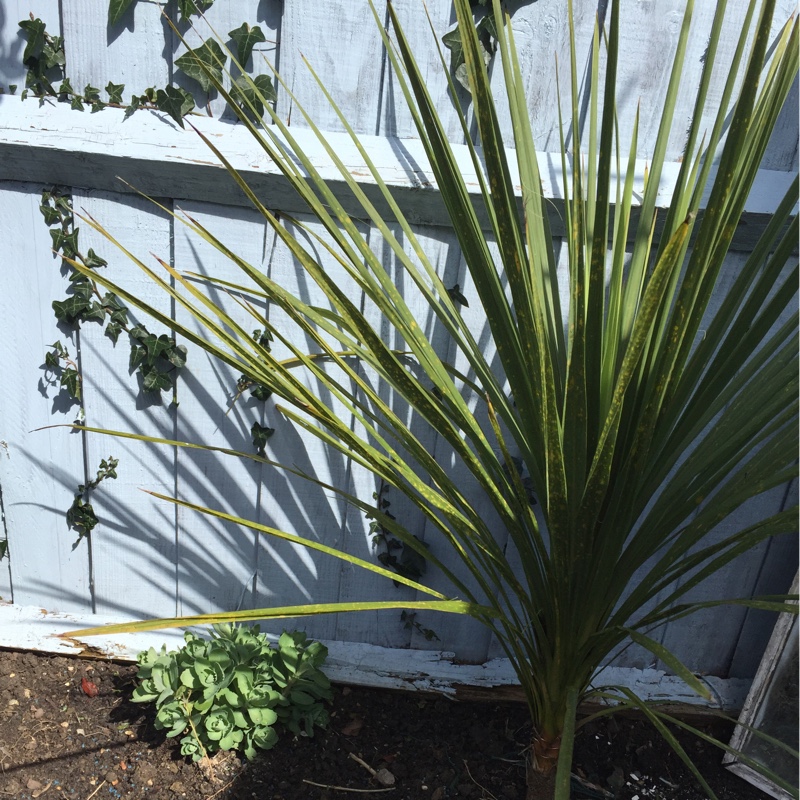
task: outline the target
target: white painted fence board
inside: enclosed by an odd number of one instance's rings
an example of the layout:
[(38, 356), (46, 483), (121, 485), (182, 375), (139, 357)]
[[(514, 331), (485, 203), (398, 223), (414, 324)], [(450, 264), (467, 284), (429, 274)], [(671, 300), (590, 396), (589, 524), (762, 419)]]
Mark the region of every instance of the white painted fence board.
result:
[[(322, 4), (316, 0), (297, 0), (284, 4), (281, 32), (280, 70), (282, 77), (299, 103), (322, 130), (339, 131), (344, 129), (303, 60), (304, 56), (339, 106), (345, 111), (348, 120), (356, 132), (374, 134), (377, 129), (385, 58), (381, 38), (368, 3), (355, 4), (348, 0), (330, 0)], [(305, 128), (307, 124), (286, 93), (279, 96), (277, 110), (284, 120), (290, 120), (292, 127)], [(385, 19), (385, 0), (378, 0), (375, 4), (379, 18)]]
[[(329, 603), (339, 600), (342, 565), (339, 561), (301, 546), (262, 537), (260, 545), (256, 607), (283, 604)], [(345, 500), (330, 490), (280, 470), (264, 470), (263, 516), (265, 523), (279, 529), (293, 530), (301, 536), (341, 548), (346, 511)], [(267, 423), (276, 430), (268, 442), (267, 455), (280, 464), (295, 468), (332, 486), (348, 489), (350, 469), (348, 458), (284, 418), (274, 406), (282, 401), (274, 396), (267, 405)], [(268, 268), (269, 278), (310, 305), (325, 308), (332, 307), (323, 292), (295, 261), (285, 246), (279, 242), (271, 253)], [(338, 287), (357, 303), (361, 292), (342, 268), (312, 235), (330, 243), (331, 238), (319, 223), (302, 215), (297, 220), (308, 228), (308, 233), (287, 222), (288, 229), (318, 261)], [(270, 324), (292, 345), (307, 353), (321, 353), (320, 347), (296, 326), (281, 309), (271, 306), (268, 312)], [(351, 413), (318, 380), (305, 370), (298, 369), (295, 374), (347, 424), (351, 424)], [(322, 639), (333, 638), (337, 623), (335, 615), (324, 615), (297, 623), (311, 636)], [(290, 347), (277, 339), (272, 344), (272, 355), (279, 360), (294, 357)], [(327, 369), (337, 380), (349, 383), (349, 379), (330, 364)], [(277, 630), (274, 624), (268, 630)]]
[[(748, 608), (736, 645), (729, 668), (729, 675), (738, 678), (749, 678), (755, 675), (759, 665), (761, 655), (765, 650), (777, 618), (777, 614)], [(796, 533), (774, 538), (768, 542), (766, 552), (753, 590), (756, 595), (786, 591), (791, 584), (798, 562), (798, 541)], [(798, 483), (796, 478), (787, 487), (784, 495), (782, 507), (787, 508), (797, 503)]]
[(101, 99), (107, 99), (105, 88), (109, 81), (125, 84), (124, 97), (127, 101), (131, 94), (141, 94), (148, 86), (161, 88), (169, 82), (171, 64), (164, 58), (165, 42), (171, 35), (168, 24), (162, 16), (160, 4), (154, 3), (132, 3), (120, 21), (112, 27), (108, 26), (107, 4), (91, 0), (61, 0), (66, 60), (66, 73), (75, 91), (82, 94), (87, 83), (101, 90)]
[[(447, 647), (458, 639), (456, 618), (447, 615), (433, 626), (428, 612), (416, 612), (413, 621), (436, 632), (441, 641), (427, 642), (409, 623), (406, 627), (400, 617), (401, 611), (352, 615), (340, 615), (336, 638), (368, 641), (386, 646), (413, 647), (418, 640), (434, 647)], [(381, 260), (421, 329), (429, 336), (440, 356), (446, 355), (447, 341), (430, 308), (401, 266), (388, 244), (377, 234), (370, 240), (371, 248)], [(375, 578), (360, 570), (346, 568), (343, 572), (341, 591), (343, 599), (352, 600), (377, 597), (376, 588), (386, 600), (422, 600), (431, 598), (406, 587)], [(361, 373), (402, 424), (406, 425), (429, 452), (435, 452), (437, 439), (435, 432), (411, 413), (406, 402), (389, 388), (371, 369), (362, 366)], [(433, 265), (449, 270), (452, 284), (458, 281), (456, 273), (460, 264), (460, 255), (453, 249), (454, 235), (449, 229), (428, 228), (415, 228), (415, 233)], [(368, 521), (359, 510), (348, 508), (346, 531), (348, 550), (363, 558), (374, 560), (386, 547), (373, 544)], [(426, 518), (402, 493), (390, 488), (383, 499), (392, 505), (386, 509), (415, 536), (425, 541)], [(408, 349), (405, 340), (382, 316), (371, 300), (364, 298), (364, 314), (388, 345), (399, 351)], [(368, 502), (380, 486), (374, 475), (354, 464), (352, 481), (355, 494)], [(398, 227), (391, 230), (408, 254), (412, 249)], [(423, 582), (431, 585), (437, 570), (429, 562)], [(403, 457), (407, 452), (392, 438), (388, 439)], [(356, 431), (363, 436), (367, 433), (361, 424), (356, 424)], [(447, 592), (452, 593), (454, 588), (448, 581)]]
[(10, 85), (17, 85), (17, 95), (24, 91), (26, 69), (22, 63), (26, 42), (18, 25), (19, 20), (28, 19), (30, 14), (44, 21), (48, 33), (55, 36), (60, 34), (60, 26), (59, 3), (52, 0), (4, 0), (0, 5), (0, 88), (7, 92)]
[[(88, 435), (86, 452), (88, 474), (93, 479), (101, 459), (111, 455), (119, 459), (118, 478), (104, 481), (90, 497), (100, 522), (92, 534), (95, 598), (97, 613), (145, 616), (172, 614), (175, 608), (176, 556), (174, 508), (140, 491), (144, 488), (172, 495), (175, 481), (174, 452), (164, 447), (98, 435)], [(161, 395), (143, 392), (139, 373), (129, 373), (130, 339), (123, 331), (114, 347), (98, 323), (84, 323), (81, 328), (83, 381), (87, 424), (104, 428), (174, 438), (174, 411), (171, 391)], [(145, 200), (128, 196), (74, 192), (73, 203), (76, 212), (84, 211), (113, 230), (113, 235), (125, 247), (152, 266), (156, 266), (150, 252), (170, 257), (171, 220)], [(170, 312), (170, 299), (121, 252), (79, 220), (79, 245), (84, 253), (91, 247), (109, 262), (108, 275), (162, 311)], [(166, 331), (143, 314), (131, 308), (130, 325), (140, 322), (157, 336)]]
[[(48, 384), (48, 374), (43, 371), (45, 353), (56, 339), (64, 342), (72, 357), (77, 358), (75, 338), (58, 326), (50, 303), (64, 296), (69, 281), (52, 252), (52, 241), (39, 209), (42, 186), (19, 183), (0, 183), (0, 218), (4, 220), (4, 247), (7, 255), (0, 270), (0, 316), (5, 334), (0, 337), (0, 361), (5, 375), (0, 388), (0, 471), (14, 597), (22, 604), (43, 604), (54, 610), (92, 612), (89, 564), (85, 545), (72, 549), (77, 533), (68, 530), (65, 517), (79, 483), (84, 480), (82, 437), (64, 428), (36, 432), (42, 426), (73, 423), (79, 408), (57, 384)], [(9, 582), (3, 579), (3, 596), (8, 597)], [(0, 562), (4, 574), (7, 564)]]
[[(441, 37), (451, 29), (455, 20), (453, 4), (447, 0), (436, 0), (427, 4), (427, 10), (435, 32), (435, 39), (427, 17), (420, 13), (419, 3), (414, 0), (398, 0), (393, 5), (407, 40), (414, 45), (414, 55), (424, 79), (426, 88), (433, 100), (450, 142), (464, 143), (463, 130), (454, 109), (446, 75), (443, 71), (437, 43), (442, 50), (449, 70), (450, 53), (441, 42)], [(418, 138), (417, 130), (398, 81), (390, 64), (387, 64), (379, 132), (387, 137)], [(463, 91), (459, 99), (462, 110), (466, 113), (468, 121), (473, 119), (467, 93)], [(389, 31), (392, 41), (396, 40), (393, 28), (390, 24)]]
[[(258, 567), (258, 533), (184, 509), (179, 509), (179, 613), (203, 613), (253, 607), (253, 594)], [(252, 454), (250, 428), (255, 421), (264, 424), (264, 407), (246, 394), (236, 401), (238, 373), (189, 343), (189, 356), (180, 380), (180, 401), (177, 430), (179, 440), (231, 448)], [(254, 462), (213, 453), (187, 449), (178, 451), (178, 498), (259, 522), (264, 466)], [(223, 241), (235, 244), (236, 253), (257, 268), (261, 268), (270, 246), (266, 225), (256, 211), (188, 202), (180, 208)], [(238, 283), (250, 284), (239, 268), (179, 222), (175, 232), (175, 268), (182, 272), (190, 271)], [(260, 326), (223, 290), (200, 286), (248, 331)], [(175, 318), (191, 330), (202, 330), (186, 309), (178, 305)]]
[[(140, 112), (122, 123), (123, 111), (109, 108), (100, 113), (78, 115), (63, 104), (40, 106), (34, 102), (0, 95), (0, 179), (12, 179), (23, 174), (31, 180), (123, 192), (133, 191), (116, 179), (119, 175), (145, 194), (206, 201), (211, 197), (221, 204), (248, 205), (247, 200), (201, 140), (191, 130), (183, 130), (154, 112)], [(411, 223), (446, 226), (449, 222), (419, 141), (362, 135), (361, 141)], [(301, 213), (307, 210), (244, 128), (197, 116), (195, 124), (211, 138), (253, 188), (272, 207), (288, 213)], [(738, 227), (733, 244), (734, 249), (749, 250), (792, 182), (791, 173), (761, 169), (745, 207), (743, 224)], [(355, 204), (339, 173), (312, 132), (298, 129), (292, 133), (323, 178), (327, 180), (349, 214), (363, 217), (363, 210)], [(328, 141), (380, 212), (388, 211), (365, 164), (347, 134), (333, 132), (327, 135)], [(557, 202), (547, 203), (555, 236), (563, 226), (557, 201), (562, 200), (560, 156), (553, 153), (539, 154), (544, 197)], [(454, 151), (469, 192), (478, 201), (479, 183), (465, 145), (454, 145)], [(668, 208), (680, 164), (665, 165), (656, 207)], [(648, 161), (637, 161), (635, 192), (641, 188)], [(512, 183), (521, 197), (513, 151), (509, 151)], [(485, 212), (478, 207), (478, 215), (486, 226)]]

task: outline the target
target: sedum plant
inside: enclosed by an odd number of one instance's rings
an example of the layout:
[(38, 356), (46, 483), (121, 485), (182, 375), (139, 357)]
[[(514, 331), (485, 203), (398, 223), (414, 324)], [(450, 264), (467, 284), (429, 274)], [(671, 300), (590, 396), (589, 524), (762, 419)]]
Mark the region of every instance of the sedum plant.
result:
[[(643, 646), (705, 697), (709, 690), (652, 634), (659, 626), (712, 605), (738, 603), (771, 610), (796, 609), (781, 596), (691, 602), (686, 594), (742, 553), (772, 536), (797, 532), (796, 507), (737, 528), (734, 518), (744, 503), (796, 476), (798, 345), (793, 307), (797, 283), (796, 178), (712, 316), (708, 308), (761, 159), (798, 67), (797, 20), (790, 19), (771, 42), (774, 0), (751, 0), (730, 63), (717, 63), (726, 2), (718, 1), (686, 143), (668, 209), (659, 211), (656, 202), (671, 131), (677, 94), (685, 92), (684, 55), (695, 3), (688, 0), (664, 105), (642, 111), (661, 120), (642, 194), (634, 191), (638, 115), (630, 132), (630, 153), (622, 153), (615, 109), (622, 3), (611, 3), (608, 30), (594, 29), (587, 136), (582, 135), (571, 2), (569, 18), (572, 47), (561, 140), (568, 306), (562, 309), (555, 251), (511, 24), (496, 0), (492, 10), (514, 140), (505, 141), (468, 0), (454, 0), (480, 146), (461, 122), (481, 189), (474, 204), (420, 69), (391, 4), (392, 40), (376, 16), (403, 97), (408, 104), (494, 342), (492, 357), (461, 318), (458, 292), (450, 292), (342, 112), (338, 116), (358, 147), (387, 210), (380, 213), (307, 115), (307, 121), (372, 227), (369, 242), (264, 97), (265, 125), (252, 109), (239, 117), (326, 230), (325, 240), (278, 220), (209, 140), (208, 145), (330, 304), (324, 310), (287, 291), (188, 216), (175, 217), (237, 265), (254, 296), (281, 311), (324, 356), (306, 354), (252, 302), (241, 307), (292, 354), (284, 362), (248, 333), (253, 321), (243, 324), (213, 302), (214, 278), (204, 287), (164, 264), (164, 277), (125, 252), (202, 326), (202, 335), (184, 327), (101, 274), (91, 278), (275, 394), (277, 411), (417, 507), (439, 539), (429, 551), (400, 520), (340, 487), (331, 487), (448, 578), (453, 589), (444, 593), (318, 542), (173, 498), (165, 499), (323, 552), (409, 586), (428, 599), (314, 605), (157, 620), (82, 631), (80, 635), (202, 623), (396, 607), (468, 613), (489, 627), (516, 671), (531, 714), (529, 797), (567, 798), (578, 705), (591, 698), (615, 702), (600, 713), (638, 706), (688, 763), (663, 711), (645, 704), (625, 687), (599, 687), (593, 677), (628, 642)], [(417, 323), (394, 271), (428, 306), (448, 340), (446, 350), (436, 348)], [(431, 433), (445, 442), (460, 472), (457, 480), (424, 445)], [(319, 253), (337, 260), (353, 285), (345, 288), (325, 271)], [(397, 415), (385, 388), (414, 409), (414, 425)], [(721, 97), (710, 98), (713, 69), (726, 75)], [(701, 117), (713, 101), (716, 112), (710, 130), (701, 129)], [(325, 389), (318, 394), (306, 388), (303, 371)], [(182, 446), (186, 444), (117, 432), (121, 435)], [(357, 421), (341, 420), (333, 401)], [(363, 307), (353, 301), (353, 287), (364, 297)], [(113, 234), (87, 219), (114, 243)], [(449, 545), (451, 559), (437, 557)]]
[(139, 654), (138, 685), (131, 696), (134, 702), (157, 704), (155, 728), (168, 731), (168, 738), (184, 735), (180, 741), (182, 754), (197, 761), (220, 750), (241, 750), (248, 759), (254, 758), (258, 749), (270, 749), (278, 740), (277, 726), (282, 725), (296, 735), (313, 736), (315, 726), (326, 727), (329, 719), (323, 703), (332, 699), (330, 681), (320, 669), (327, 656), (327, 649), (318, 642), (308, 642), (303, 632), (283, 633), (274, 649), (256, 624), (253, 628), (227, 624), (215, 624), (210, 639), (203, 639), (190, 632), (185, 633), (185, 645), (176, 651), (150, 649)]

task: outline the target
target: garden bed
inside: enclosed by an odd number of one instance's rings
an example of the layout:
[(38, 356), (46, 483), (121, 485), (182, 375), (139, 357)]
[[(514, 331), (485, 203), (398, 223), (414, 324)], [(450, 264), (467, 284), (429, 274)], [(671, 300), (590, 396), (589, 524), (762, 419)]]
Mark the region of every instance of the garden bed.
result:
[[(438, 695), (336, 686), (330, 728), (307, 740), (284, 735), (278, 745), (249, 764), (232, 755), (197, 765), (181, 757), (175, 744), (153, 728), (153, 708), (130, 703), (136, 665), (0, 650), (0, 796), (28, 800), (138, 798), (157, 800), (195, 799), (328, 800), (361, 796), (402, 800), (461, 798), (512, 800), (524, 798), (525, 770), (522, 752), (528, 733), (525, 708), (518, 704), (460, 702)], [(637, 719), (617, 718), (588, 724), (578, 736), (573, 770), (585, 785), (576, 785), (575, 797), (615, 797), (621, 800), (698, 800), (704, 796), (687, 769), (644, 721)], [(682, 740), (721, 800), (763, 800), (764, 795), (722, 767), (719, 750), (682, 736)], [(726, 740), (731, 729), (714, 722), (713, 731)], [(387, 781), (394, 779), (393, 786), (383, 786), (373, 773)]]

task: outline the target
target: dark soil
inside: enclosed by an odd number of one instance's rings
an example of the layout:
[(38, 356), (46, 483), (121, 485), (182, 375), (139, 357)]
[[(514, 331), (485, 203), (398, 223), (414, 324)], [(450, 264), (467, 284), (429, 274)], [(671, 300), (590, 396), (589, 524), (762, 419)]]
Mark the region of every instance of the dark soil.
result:
[[(275, 748), (248, 765), (232, 754), (201, 767), (181, 757), (175, 744), (153, 728), (151, 708), (129, 702), (136, 666), (0, 650), (0, 798), (102, 800), (121, 798), (236, 800), (247, 797), (262, 800), (336, 800), (359, 796), (405, 800), (457, 798), (525, 800), (524, 744), (530, 735), (524, 706), (454, 701), (440, 696), (336, 686), (330, 728), (311, 739), (293, 739), (286, 734)], [(615, 797), (621, 800), (694, 800), (704, 797), (687, 768), (641, 719), (615, 719), (593, 723), (583, 728), (576, 743), (573, 771), (580, 778), (597, 786), (595, 797)], [(720, 766), (720, 750), (680, 737), (721, 800), (762, 800), (764, 795)], [(83, 677), (98, 687), (98, 695), (89, 697), (82, 688)], [(396, 781), (390, 789), (382, 787), (372, 772)], [(593, 797), (584, 785), (574, 791), (574, 798)], [(731, 731), (716, 724), (713, 731), (727, 741)]]

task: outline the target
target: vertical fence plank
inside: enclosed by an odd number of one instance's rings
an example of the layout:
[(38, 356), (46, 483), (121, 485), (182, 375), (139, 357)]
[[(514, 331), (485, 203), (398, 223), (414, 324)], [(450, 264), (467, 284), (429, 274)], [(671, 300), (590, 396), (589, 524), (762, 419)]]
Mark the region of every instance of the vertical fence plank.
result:
[[(455, 21), (455, 12), (451, 0), (436, 0), (426, 5), (434, 31), (421, 5), (413, 0), (400, 0), (394, 3), (394, 8), (406, 38), (412, 44), (415, 59), (425, 79), (425, 85), (433, 100), (450, 142), (463, 143), (464, 137), (450, 94), (446, 75), (442, 66), (438, 48), (442, 49), (448, 69), (450, 64), (450, 51), (441, 43), (441, 37), (451, 29)], [(380, 133), (385, 136), (404, 138), (417, 138), (417, 131), (391, 64), (387, 65), (386, 80), (384, 81)], [(469, 111), (469, 96), (464, 89), (460, 97), (462, 108), (465, 112)], [(390, 24), (389, 33), (393, 41), (397, 39)]]
[[(105, 480), (90, 497), (100, 522), (92, 534), (93, 570), (97, 613), (124, 617), (165, 616), (175, 612), (175, 515), (173, 507), (140, 491), (146, 489), (173, 495), (175, 483), (175, 455), (171, 448), (92, 434), (87, 439), (87, 476), (93, 479), (101, 459), (111, 456), (119, 459), (117, 480)], [(82, 368), (87, 425), (174, 439), (175, 414), (170, 390), (162, 394), (144, 391), (139, 374), (128, 369), (132, 342), (123, 331), (115, 347), (98, 323), (84, 323), (81, 330)], [(86, 212), (101, 223), (125, 247), (156, 269), (160, 269), (150, 253), (170, 261), (171, 220), (146, 201), (134, 196), (73, 192), (74, 209)], [(84, 254), (89, 247), (108, 261), (107, 274), (165, 313), (170, 313), (170, 299), (125, 256), (100, 235), (79, 220), (79, 244)], [(157, 336), (168, 331), (142, 313), (131, 309), (129, 326), (140, 323)]]
[[(258, 564), (257, 532), (184, 509), (179, 509), (179, 612), (186, 614), (252, 608)], [(178, 423), (178, 438), (182, 441), (230, 448), (246, 453), (255, 453), (251, 440), (251, 425), (264, 422), (264, 407), (247, 392), (237, 398), (238, 373), (190, 343), (187, 366), (181, 380), (181, 398)], [(262, 464), (211, 452), (185, 449), (178, 452), (180, 499), (260, 522)], [(182, 209), (256, 268), (261, 267), (270, 243), (264, 222), (254, 210), (228, 208), (205, 203), (184, 203)], [(180, 272), (189, 271), (240, 284), (251, 284), (237, 266), (184, 226), (176, 222), (175, 265)], [(248, 331), (264, 326), (251, 318), (228, 291), (198, 282), (198, 288), (218, 303)], [(190, 329), (209, 336), (184, 307), (178, 305), (175, 318)]]
[[(378, 124), (382, 82), (384, 78), (385, 60), (381, 38), (368, 3), (354, 4), (348, 0), (330, 0), (322, 4), (316, 0), (297, 0), (285, 4), (281, 30), (280, 68), (282, 76), (298, 100), (322, 130), (335, 131), (343, 130), (341, 124), (303, 61), (303, 55), (323, 81), (331, 94), (357, 132), (374, 134)], [(278, 112), (293, 125), (306, 127), (304, 120), (296, 109), (292, 114), (291, 101), (283, 94), (279, 94)], [(385, 19), (385, 0), (375, 3), (380, 18)]]
[[(387, 647), (409, 647), (415, 637), (415, 629), (410, 621), (406, 626), (400, 618), (400, 610), (340, 616), (335, 637), (344, 641), (363, 641)], [(377, 235), (371, 245), (373, 250), (383, 261), (421, 330), (431, 337), (440, 356), (447, 351), (447, 335), (437, 324), (429, 306), (400, 265), (386, 242)], [(354, 601), (370, 599), (402, 600), (431, 599), (410, 589), (352, 567), (345, 567), (342, 574), (341, 599)], [(381, 399), (429, 452), (435, 452), (437, 434), (414, 416), (405, 400), (390, 389), (373, 370), (362, 365), (360, 370), (364, 378)], [(360, 510), (350, 507), (347, 512), (344, 545), (349, 552), (375, 562), (388, 548), (378, 532), (370, 530), (370, 522)], [(429, 228), (415, 230), (431, 262), (454, 274), (458, 270), (460, 258), (452, 243), (452, 231)], [(389, 504), (385, 509), (419, 539), (426, 541), (426, 519), (416, 506), (399, 491), (385, 485), (381, 500)], [(389, 346), (401, 352), (407, 349), (407, 344), (400, 334), (388, 324), (373, 303), (365, 298), (364, 315)], [(368, 503), (377, 504), (381, 484), (371, 472), (354, 463), (352, 473), (353, 494)], [(433, 646), (449, 650), (457, 638), (446, 636), (440, 626), (436, 626), (442, 642), (434, 641)], [(398, 226), (394, 226), (393, 232), (407, 252), (411, 250)], [(419, 580), (426, 585), (432, 580), (434, 569), (426, 564), (426, 572)], [(421, 612), (412, 618), (420, 626), (432, 623)], [(407, 452), (388, 436), (389, 441), (403, 458)], [(366, 437), (367, 431), (357, 422), (356, 433)], [(440, 547), (436, 557), (447, 559)]]
[[(336, 602), (340, 596), (341, 564), (338, 560), (299, 546), (262, 537), (259, 545), (257, 606)], [(265, 524), (341, 549), (346, 508), (344, 499), (337, 494), (312, 482), (280, 470), (270, 469), (264, 471), (262, 509)], [(276, 431), (268, 442), (267, 455), (280, 464), (295, 468), (331, 486), (347, 489), (351, 483), (349, 459), (292, 423), (273, 408), (282, 400), (275, 396), (267, 406), (267, 423)], [(323, 292), (295, 261), (285, 246), (276, 245), (269, 259), (269, 278), (310, 305), (331, 308)], [(343, 270), (313, 237), (318, 236), (329, 242), (329, 237), (319, 223), (301, 215), (296, 220), (308, 228), (301, 230), (292, 222), (286, 223), (290, 231), (319, 262), (336, 283), (358, 305), (360, 292)], [(269, 307), (269, 322), (295, 347), (306, 353), (320, 353), (319, 346), (302, 332), (280, 309)], [(297, 376), (330, 406), (338, 417), (347, 424), (352, 424), (351, 415), (335, 397), (302, 367), (297, 367)], [(333, 639), (337, 623), (336, 615), (305, 618), (297, 624), (313, 638)], [(272, 346), (272, 354), (279, 360), (293, 357), (289, 347), (276, 340)], [(338, 375), (339, 380), (349, 381), (344, 375)]]
[(76, 341), (69, 330), (58, 326), (50, 303), (63, 297), (68, 286), (67, 273), (52, 253), (52, 240), (39, 208), (42, 187), (29, 184), (5, 182), (0, 185), (0, 219), (15, 221), (5, 228), (4, 245), (7, 255), (0, 277), (0, 311), (5, 333), (0, 339), (0, 359), (4, 376), (0, 389), (0, 481), (9, 545), (11, 584), (8, 575), (8, 562), (0, 562), (0, 595), (11, 600), (20, 605), (40, 605), (54, 611), (92, 612), (89, 565), (85, 547), (72, 548), (77, 535), (67, 529), (65, 515), (78, 485), (83, 480), (83, 438), (65, 428), (37, 431), (39, 427), (73, 423), (79, 407), (43, 368), (45, 354), (55, 340), (61, 340), (76, 359)]
[[(738, 678), (752, 678), (755, 674), (762, 656), (765, 650), (777, 618), (777, 614), (755, 609), (747, 609), (746, 614), (728, 671), (729, 677)], [(796, 535), (789, 534), (774, 538), (767, 543), (757, 579), (753, 587), (754, 594), (764, 594), (788, 591), (797, 569), (798, 559), (798, 540)], [(796, 478), (785, 489), (783, 497), (782, 508), (787, 508), (797, 503), (798, 482)]]
[(24, 91), (26, 70), (22, 62), (26, 41), (17, 23), (22, 20), (30, 19), (30, 15), (40, 18), (46, 24), (47, 32), (54, 36), (60, 34), (59, 3), (52, 0), (4, 0), (0, 7), (0, 89), (8, 93), (10, 85), (17, 85), (16, 95)]
[(159, 4), (139, 2), (132, 3), (119, 22), (112, 27), (108, 26), (108, 3), (91, 0), (62, 0), (63, 35), (65, 40), (66, 72), (75, 91), (81, 94), (88, 83), (101, 90), (101, 98), (107, 99), (104, 90), (109, 81), (125, 84), (124, 98), (128, 100), (131, 94), (139, 94), (149, 87), (163, 87), (168, 83), (170, 76), (170, 61), (164, 58), (165, 42), (170, 41), (169, 27), (163, 18)]

